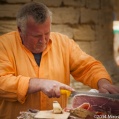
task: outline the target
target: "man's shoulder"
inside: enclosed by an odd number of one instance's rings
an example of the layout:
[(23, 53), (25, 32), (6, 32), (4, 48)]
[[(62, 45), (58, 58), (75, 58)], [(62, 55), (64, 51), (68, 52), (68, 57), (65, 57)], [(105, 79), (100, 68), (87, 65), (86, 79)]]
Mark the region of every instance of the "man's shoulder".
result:
[(69, 37), (67, 36), (66, 35), (59, 32), (51, 32), (50, 36), (53, 37), (53, 36), (58, 37)]
[(68, 37), (68, 36), (58, 32), (51, 32), (50, 37), (51, 40), (53, 45), (58, 47), (57, 48), (60, 46), (61, 49), (61, 46), (64, 50), (65, 48), (65, 50), (70, 48), (71, 47), (73, 46), (71, 45), (75, 45), (74, 40)]
[(0, 36), (1, 37), (10, 35), (14, 35), (18, 32), (16, 31), (10, 31), (12, 32), (5, 33), (1, 35)]
[(1, 40), (6, 39), (11, 39), (12, 37), (12, 39), (16, 36), (17, 32), (18, 31), (11, 31), (13, 32), (9, 32), (4, 34), (0, 36), (0, 40), (3, 39)]
[(17, 31), (13, 31), (8, 33), (7, 33), (0, 36), (0, 43), (5, 44), (3, 45), (13, 44), (17, 42), (16, 38), (17, 40), (19, 36), (18, 37), (18, 32)]
[(63, 43), (70, 41), (70, 38), (67, 36), (61, 33), (57, 32), (51, 32), (50, 37), (50, 39), (54, 42), (65, 42)]

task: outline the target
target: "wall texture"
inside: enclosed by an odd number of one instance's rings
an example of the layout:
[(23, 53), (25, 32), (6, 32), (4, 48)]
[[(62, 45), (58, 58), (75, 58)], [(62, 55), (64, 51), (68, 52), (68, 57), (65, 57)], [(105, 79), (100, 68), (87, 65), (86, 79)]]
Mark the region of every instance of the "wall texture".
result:
[[(0, 35), (2, 34), (16, 29), (16, 25), (15, 16), (18, 9), (25, 3), (32, 1), (37, 1), (45, 3), (50, 9), (53, 13), (52, 30), (53, 31), (61, 32), (62, 33), (67, 35), (71, 38), (74, 39), (85, 52), (93, 56), (102, 62), (111, 76), (116, 85), (117, 83), (115, 82), (119, 82), (119, 67), (116, 66), (113, 56), (113, 31), (112, 27), (113, 23), (114, 11), (118, 12), (119, 4), (118, 0), (0, 0)], [(86, 88), (83, 85), (78, 83), (72, 79), (71, 81), (71, 85), (77, 89), (82, 89), (82, 87)], [(86, 89), (90, 89), (87, 86)], [(118, 19), (118, 14), (117, 17)]]

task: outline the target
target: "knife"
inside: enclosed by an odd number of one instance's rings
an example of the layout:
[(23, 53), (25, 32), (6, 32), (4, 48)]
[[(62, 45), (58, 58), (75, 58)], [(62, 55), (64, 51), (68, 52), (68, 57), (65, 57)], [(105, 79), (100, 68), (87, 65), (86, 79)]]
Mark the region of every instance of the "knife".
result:
[(88, 92), (84, 92), (80, 91), (82, 92), (76, 91), (72, 91), (72, 92), (68, 90), (61, 89), (60, 92), (63, 96), (63, 94), (67, 95), (67, 97), (71, 96), (69, 97), (75, 97), (73, 96), (78, 95), (91, 96), (104, 97), (108, 98), (115, 99), (119, 100), (119, 94), (113, 94), (107, 93), (109, 94), (105, 93), (100, 93), (94, 92), (90, 92), (86, 91)]

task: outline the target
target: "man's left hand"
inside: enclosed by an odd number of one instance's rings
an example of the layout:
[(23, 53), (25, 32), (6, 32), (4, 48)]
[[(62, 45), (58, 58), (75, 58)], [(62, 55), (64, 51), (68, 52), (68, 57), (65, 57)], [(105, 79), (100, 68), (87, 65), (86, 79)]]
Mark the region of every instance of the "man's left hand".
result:
[(119, 94), (119, 87), (116, 86), (112, 84), (106, 79), (101, 79), (98, 81), (98, 85), (99, 89), (98, 89), (100, 93), (108, 93), (115, 94)]

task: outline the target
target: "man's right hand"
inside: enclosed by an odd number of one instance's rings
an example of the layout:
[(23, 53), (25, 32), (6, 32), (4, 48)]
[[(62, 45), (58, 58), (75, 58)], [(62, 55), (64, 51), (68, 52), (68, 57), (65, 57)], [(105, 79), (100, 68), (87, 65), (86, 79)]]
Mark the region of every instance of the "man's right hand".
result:
[(59, 98), (61, 94), (60, 95), (60, 90), (63, 89), (71, 91), (74, 91), (74, 89), (67, 85), (54, 80), (43, 79), (33, 78), (31, 79), (30, 79), (28, 91), (28, 93), (34, 93), (40, 91), (41, 91), (45, 94), (50, 98), (56, 98), (54, 97)]

